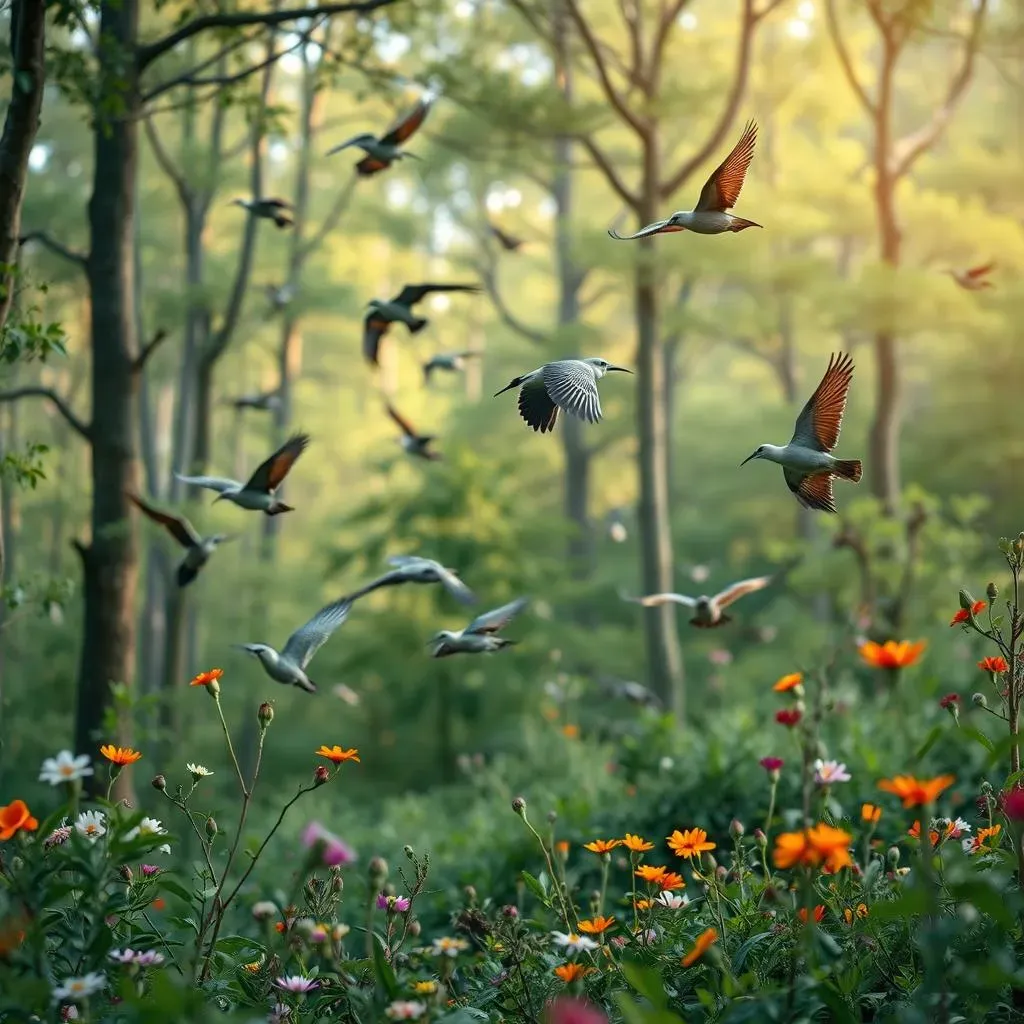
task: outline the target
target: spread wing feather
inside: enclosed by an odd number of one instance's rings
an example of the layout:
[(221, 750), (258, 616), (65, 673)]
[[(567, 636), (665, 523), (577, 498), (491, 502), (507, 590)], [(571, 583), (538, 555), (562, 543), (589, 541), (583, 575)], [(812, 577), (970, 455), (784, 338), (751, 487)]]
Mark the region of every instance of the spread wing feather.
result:
[(342, 598), (324, 607), (310, 620), (289, 637), (282, 652), (283, 656), (294, 661), (304, 670), (317, 651), (348, 616), (352, 603), (348, 598)]
[(784, 467), (784, 476), (789, 489), (794, 493), (801, 505), (811, 509), (832, 513), (837, 513), (832, 487), (832, 475), (826, 472), (807, 476)]
[(763, 588), (770, 582), (770, 577), (757, 577), (736, 582), (715, 596), (713, 600), (720, 608), (726, 607), (740, 598)]
[(420, 101), (415, 108), (400, 120), (382, 136), (380, 141), (385, 145), (398, 145), (408, 140), (422, 125), (431, 107), (431, 101)]
[(185, 517), (163, 512), (150, 505), (138, 496), (128, 492), (129, 499), (151, 520), (165, 527), (170, 534), (185, 548), (198, 547), (202, 540), (190, 523)]
[(528, 605), (528, 598), (520, 598), (505, 605), (491, 611), (482, 614), (473, 620), (465, 629), (465, 634), (478, 634), (497, 633)]
[(794, 433), (790, 443), (829, 452), (834, 448), (838, 440), (849, 389), (852, 382), (854, 366), (852, 359), (848, 354), (840, 353), (838, 357), (833, 353), (823, 378), (814, 393), (805, 405), (796, 422)]
[(428, 294), (435, 292), (480, 292), (480, 286), (473, 284), (422, 283), (405, 285), (393, 301), (398, 304), (410, 307), (421, 300)]
[(709, 178), (705, 184), (695, 207), (695, 211), (725, 211), (733, 207), (736, 203), (743, 185), (745, 176), (753, 157), (757, 133), (757, 125), (752, 121), (748, 121), (743, 133), (736, 145), (724, 161)]
[(299, 458), (310, 442), (309, 434), (297, 433), (290, 438), (272, 455), (257, 468), (245, 486), (246, 490), (269, 493), (278, 487), (290, 470), (295, 461)]
[(231, 479), (206, 476), (187, 476), (175, 473), (175, 477), (181, 481), (192, 485), (212, 490), (220, 493), (241, 488), (241, 483)]
[(558, 408), (549, 395), (543, 377), (539, 374), (522, 384), (518, 397), (518, 406), (521, 417), (536, 432), (546, 433), (553, 430), (557, 420)]
[(674, 593), (661, 593), (638, 597), (633, 597), (621, 594), (622, 599), (646, 607), (658, 607), (667, 603), (680, 604), (690, 608), (696, 607), (697, 601), (690, 596)]
[(658, 221), (644, 227), (632, 234), (623, 236), (613, 229), (609, 229), (608, 233), (610, 237), (616, 240), (631, 240), (645, 237), (662, 232), (670, 232), (684, 230), (680, 227), (670, 226), (670, 219)]
[(575, 360), (560, 360), (545, 365), (541, 375), (551, 400), (561, 409), (589, 423), (598, 423), (602, 416), (596, 380), (586, 365)]
[(411, 423), (397, 412), (389, 403), (386, 407), (389, 416), (400, 428), (406, 437), (415, 438), (419, 437)]

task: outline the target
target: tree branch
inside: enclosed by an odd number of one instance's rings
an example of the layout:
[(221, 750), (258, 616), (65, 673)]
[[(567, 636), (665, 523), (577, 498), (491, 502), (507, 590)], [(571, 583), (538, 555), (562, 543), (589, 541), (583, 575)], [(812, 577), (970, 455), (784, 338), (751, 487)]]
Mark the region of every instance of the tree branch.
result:
[(489, 266), (479, 266), (479, 272), (487, 293), (495, 309), (503, 323), (526, 340), (538, 345), (547, 344), (548, 336), (544, 333), (529, 326), (513, 314), (504, 301), (498, 288), (493, 264)]
[(909, 171), (915, 161), (935, 143), (951, 118), (971, 79), (987, 10), (988, 0), (979, 0), (972, 16), (971, 29), (964, 43), (960, 66), (950, 81), (944, 102), (935, 112), (930, 122), (917, 131), (904, 137), (896, 146), (897, 152), (895, 159), (894, 177), (898, 179)]
[(12, 402), (31, 397), (43, 398), (51, 402), (69, 425), (73, 429), (87, 441), (91, 441), (91, 426), (80, 419), (71, 409), (61, 396), (52, 389), (40, 386), (27, 386), (0, 393), (0, 403)]
[(689, 0), (674, 0), (671, 5), (662, 10), (652, 48), (651, 66), (656, 68), (661, 67), (664, 49), (667, 43), (668, 35)]
[(875, 117), (878, 109), (857, 77), (850, 54), (842, 37), (835, 8), (835, 0), (826, 0), (826, 11), (829, 33), (841, 65), (845, 78), (866, 112)]
[(612, 188), (627, 205), (631, 209), (638, 214), (640, 209), (640, 196), (630, 192), (607, 156), (597, 145), (590, 136), (580, 136), (579, 140), (603, 174)]
[(158, 165), (173, 184), (183, 205), (188, 206), (192, 199), (193, 193), (183, 174), (175, 164), (159, 136), (151, 117), (147, 116), (143, 118), (145, 131)]
[(147, 93), (143, 94), (143, 103), (147, 102), (184, 81), (193, 80), (196, 75), (224, 59), (237, 50), (253, 41), (253, 37), (240, 34), (231, 42), (209, 57), (192, 66), (189, 70), (174, 78), (157, 84)]
[(239, 28), (255, 25), (271, 26), (306, 18), (345, 13), (368, 14), (380, 8), (392, 5), (399, 0), (360, 0), (356, 2), (323, 4), (315, 7), (295, 8), (273, 11), (258, 11), (231, 13), (222, 12), (198, 17), (184, 24), (174, 31), (151, 43), (140, 46), (135, 54), (138, 70), (143, 70), (159, 57), (187, 39), (213, 28)]
[(50, 251), (77, 265), (84, 270), (87, 262), (86, 255), (70, 249), (55, 239), (45, 231), (40, 230), (29, 232), (21, 236), (18, 241), (20, 246), (33, 241), (37, 241)]
[(163, 328), (159, 328), (151, 339), (140, 351), (134, 360), (132, 366), (132, 372), (136, 374), (141, 372), (150, 358), (163, 341), (168, 337), (168, 332)]

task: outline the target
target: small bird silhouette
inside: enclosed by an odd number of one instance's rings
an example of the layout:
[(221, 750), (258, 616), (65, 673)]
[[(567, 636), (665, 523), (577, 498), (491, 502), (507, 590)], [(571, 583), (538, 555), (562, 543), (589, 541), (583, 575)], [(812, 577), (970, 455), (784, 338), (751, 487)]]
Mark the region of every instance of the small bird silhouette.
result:
[(355, 166), (358, 174), (364, 178), (381, 172), (390, 167), (395, 161), (407, 157), (420, 158), (400, 148), (422, 125), (432, 105), (431, 100), (421, 100), (412, 111), (402, 118), (382, 136), (378, 137), (370, 133), (362, 133), (329, 150), (326, 155), (330, 156), (352, 146), (358, 147), (366, 154)]
[(623, 680), (603, 675), (599, 680), (599, 684), (604, 692), (610, 696), (627, 700), (630, 703), (643, 707), (661, 709), (663, 704), (659, 697), (651, 690), (638, 682), (630, 680)]
[(243, 207), (252, 215), (258, 218), (272, 220), (279, 229), (292, 226), (293, 220), (289, 213), (294, 210), (292, 204), (278, 198), (269, 198), (253, 200), (247, 200), (239, 198), (232, 201), (231, 205), (237, 205)]
[(467, 359), (483, 355), (479, 350), (468, 350), (463, 352), (453, 353), (440, 353), (433, 356), (423, 365), (424, 377), (424, 383), (429, 384), (433, 372), (439, 370), (450, 372), (462, 372), (465, 368)]
[(519, 642), (496, 636), (528, 603), (528, 599), (520, 598), (496, 609), (482, 614), (461, 631), (440, 631), (430, 640), (434, 646), (433, 657), (439, 658), (461, 653), (469, 653), (473, 654), (494, 652)]
[(744, 596), (764, 588), (771, 582), (771, 577), (756, 577), (734, 583), (719, 593), (713, 596), (702, 595), (696, 598), (677, 593), (663, 593), (640, 597), (631, 597), (621, 592), (622, 599), (646, 607), (658, 607), (667, 603), (675, 603), (693, 609), (694, 615), (689, 621), (691, 625), (700, 628), (715, 628), (731, 621), (731, 617), (723, 613), (723, 609)]
[(318, 650), (347, 618), (352, 605), (351, 601), (342, 598), (324, 607), (311, 619), (291, 635), (280, 652), (263, 643), (237, 644), (233, 646), (258, 658), (265, 672), (272, 680), (287, 685), (294, 685), (310, 693), (316, 693), (317, 686), (306, 673), (307, 667)]
[(445, 567), (435, 560), (418, 556), (394, 556), (387, 559), (388, 563), (396, 568), (348, 595), (349, 601), (354, 601), (380, 588), (408, 583), (427, 584), (440, 583), (454, 597), (461, 603), (468, 605), (476, 603), (476, 598), (472, 591), (459, 579), (455, 571)]
[(505, 251), (512, 252), (517, 252), (525, 244), (525, 240), (519, 238), (504, 231), (499, 227), (491, 222), (488, 222), (488, 228)]
[(980, 290), (993, 287), (992, 282), (986, 279), (996, 265), (993, 261), (985, 264), (962, 271), (951, 270), (947, 271), (961, 288), (971, 291)]
[(404, 286), (397, 296), (387, 301), (372, 299), (368, 304), (368, 312), (364, 321), (363, 351), (366, 358), (373, 366), (378, 364), (379, 347), (381, 339), (394, 321), (404, 323), (411, 334), (419, 333), (430, 321), (412, 314), (412, 307), (427, 295), (434, 292), (480, 292), (480, 287), (475, 284), (420, 283)]
[(404, 451), (412, 456), (432, 461), (442, 460), (442, 455), (431, 448), (431, 444), (436, 439), (435, 435), (419, 435), (409, 421), (388, 404), (386, 408), (389, 416), (402, 430), (402, 435), (400, 443)]
[(764, 227), (757, 223), (726, 212), (736, 204), (754, 153), (757, 131), (756, 123), (749, 121), (733, 150), (706, 182), (693, 211), (677, 211), (666, 220), (654, 222), (631, 235), (623, 236), (612, 230), (607, 233), (616, 240), (631, 240), (656, 234), (688, 230), (701, 234), (717, 234), (727, 232), (738, 232), (750, 227)]
[(206, 476), (191, 477), (175, 473), (176, 477), (183, 482), (218, 492), (218, 496), (214, 501), (227, 500), (246, 510), (263, 511), (268, 517), (295, 510), (277, 498), (275, 492), (287, 475), (294, 463), (309, 444), (310, 438), (308, 434), (300, 433), (294, 435), (256, 469), (248, 481), (243, 484), (232, 479)]
[(239, 396), (226, 401), (237, 410), (251, 409), (258, 411), (272, 411), (279, 408), (281, 401), (279, 393), (275, 390), (267, 392)]
[(518, 401), (520, 415), (533, 430), (544, 433), (554, 430), (559, 409), (590, 423), (598, 423), (602, 417), (597, 382), (608, 372), (615, 371), (633, 373), (629, 369), (611, 364), (602, 358), (590, 357), (582, 359), (567, 359), (550, 362), (524, 375), (515, 378), (493, 397), (517, 387), (521, 388)]
[(191, 524), (187, 518), (158, 510), (135, 494), (128, 492), (127, 496), (150, 520), (164, 527), (167, 531), (186, 551), (186, 555), (178, 567), (176, 577), (179, 587), (184, 587), (195, 579), (199, 571), (209, 560), (213, 553), (220, 544), (233, 539), (230, 535), (216, 534), (206, 538), (201, 537)]
[(849, 389), (852, 382), (854, 363), (849, 355), (840, 353), (838, 358), (833, 354), (821, 382), (798, 416), (791, 441), (786, 446), (760, 445), (741, 465), (753, 459), (765, 459), (782, 465), (787, 485), (802, 505), (809, 508), (833, 513), (837, 512), (832, 489), (832, 477), (836, 476), (857, 483), (862, 477), (862, 462), (858, 460), (839, 460), (829, 454), (837, 444)]

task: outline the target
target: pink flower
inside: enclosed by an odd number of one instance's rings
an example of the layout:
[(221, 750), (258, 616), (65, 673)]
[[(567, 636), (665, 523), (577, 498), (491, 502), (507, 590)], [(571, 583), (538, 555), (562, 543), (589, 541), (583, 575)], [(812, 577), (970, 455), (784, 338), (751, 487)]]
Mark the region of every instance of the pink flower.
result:
[(561, 997), (548, 1004), (546, 1016), (547, 1024), (608, 1024), (608, 1019), (599, 1009), (587, 1002), (571, 998)]
[(141, 872), (144, 877), (150, 877), (158, 874), (161, 870), (159, 866), (143, 864), (140, 867)]
[(302, 833), (302, 842), (308, 848), (315, 848), (319, 851), (322, 862), (325, 866), (331, 867), (349, 864), (355, 861), (357, 855), (346, 843), (328, 830), (318, 822), (311, 822)]
[(410, 907), (410, 899), (405, 896), (400, 896), (390, 895), (383, 892), (378, 894), (376, 902), (378, 909), (385, 910), (391, 913), (404, 913), (408, 911)]
[(778, 779), (778, 774), (784, 763), (783, 759), (771, 756), (766, 756), (759, 761), (761, 767), (765, 769), (769, 776), (774, 781)]
[(123, 965), (135, 965), (143, 967), (150, 966), (158, 966), (164, 962), (163, 954), (153, 951), (138, 951), (127, 948), (123, 950), (114, 950), (109, 953), (110, 959)]
[(709, 652), (707, 656), (710, 663), (717, 666), (726, 666), (732, 663), (733, 657), (732, 653), (727, 649), (714, 649)]
[(274, 985), (281, 990), (297, 994), (302, 994), (307, 993), (318, 987), (318, 981), (294, 974), (293, 976), (283, 976), (275, 979)]

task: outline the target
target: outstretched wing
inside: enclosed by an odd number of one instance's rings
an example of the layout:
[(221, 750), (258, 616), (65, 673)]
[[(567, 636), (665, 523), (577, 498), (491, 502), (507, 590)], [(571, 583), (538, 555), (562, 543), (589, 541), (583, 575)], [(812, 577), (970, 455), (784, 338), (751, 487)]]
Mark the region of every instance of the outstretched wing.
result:
[(166, 528), (171, 535), (183, 546), (187, 548), (198, 546), (202, 543), (200, 537), (185, 517), (163, 512), (150, 505), (137, 495), (129, 492), (127, 496), (148, 518)]
[(738, 142), (728, 156), (709, 178), (705, 184), (695, 207), (695, 211), (725, 211), (734, 206), (737, 201), (744, 182), (745, 175), (753, 157), (757, 133), (757, 125), (749, 120)]
[(290, 438), (272, 455), (257, 468), (245, 486), (245, 490), (267, 493), (271, 492), (281, 484), (295, 462), (307, 447), (310, 441), (309, 434), (297, 433)]
[(720, 608), (724, 608), (744, 596), (759, 590), (767, 586), (771, 579), (770, 577), (757, 577), (736, 582), (715, 596), (713, 600)]
[(414, 109), (400, 120), (381, 137), (381, 143), (385, 145), (397, 145), (405, 142), (421, 127), (432, 105), (431, 100), (421, 100)]
[(545, 365), (540, 376), (552, 401), (561, 409), (589, 423), (599, 422), (602, 417), (596, 379), (586, 364), (576, 360), (559, 360)]
[(432, 560), (413, 555), (394, 555), (387, 558), (387, 564), (400, 568), (409, 568), (415, 565), (426, 563), (430, 564), (436, 567), (438, 564)]
[(349, 613), (352, 603), (349, 598), (341, 598), (323, 608), (310, 620), (289, 637), (281, 654), (296, 663), (304, 670), (316, 652), (345, 620)]
[(463, 631), (467, 634), (478, 634), (497, 633), (513, 619), (528, 604), (529, 598), (520, 598), (494, 610), (482, 614), (473, 620)]
[(391, 322), (372, 311), (364, 319), (363, 353), (368, 362), (374, 365), (378, 365), (379, 347), (381, 339), (388, 330)]
[(790, 443), (827, 452), (834, 448), (838, 440), (849, 388), (852, 382), (854, 366), (852, 359), (848, 354), (839, 353), (838, 358), (833, 354), (823, 377), (814, 393), (805, 405), (796, 422), (794, 433)]
[(661, 593), (638, 597), (633, 597), (620, 592), (621, 599), (632, 603), (636, 603), (644, 607), (658, 607), (667, 603), (680, 604), (691, 608), (695, 607), (697, 603), (695, 599), (686, 595), (674, 593)]
[(348, 595), (346, 599), (351, 602), (365, 596), (374, 590), (407, 582), (408, 578), (404, 569), (396, 569), (381, 576)]
[(557, 420), (558, 408), (550, 396), (541, 373), (522, 383), (518, 397), (518, 407), (521, 417), (534, 431), (545, 433), (553, 430)]
[(278, 210), (291, 211), (294, 209), (293, 204), (285, 200), (275, 197), (260, 200), (261, 204), (271, 209)]
[(410, 307), (428, 294), (435, 292), (469, 292), (476, 293), (481, 291), (480, 286), (475, 284), (422, 283), (406, 285), (393, 301), (400, 305)]
[(231, 479), (206, 476), (187, 476), (175, 473), (175, 477), (182, 482), (212, 490), (219, 493), (241, 488), (241, 483)]
[(669, 233), (685, 230), (681, 227), (677, 226), (671, 224), (671, 218), (663, 220), (654, 222), (642, 228), (634, 234), (623, 236), (613, 229), (608, 229), (608, 235), (615, 240), (631, 240), (649, 236), (659, 233)]
[(400, 428), (406, 437), (415, 438), (419, 437), (411, 423), (397, 412), (389, 403), (386, 407), (389, 416)]
[(966, 271), (966, 276), (970, 279), (975, 280), (988, 274), (996, 266), (995, 262), (989, 262), (989, 263), (971, 268)]
[(438, 563), (434, 563), (439, 580), (449, 593), (462, 604), (471, 605), (477, 602), (475, 594), (452, 572)]
[(367, 145), (373, 145), (377, 141), (375, 136), (369, 133), (361, 133), (338, 145), (326, 152), (325, 156), (330, 156), (350, 147), (355, 146), (363, 147)]
[(784, 476), (789, 489), (794, 493), (801, 505), (811, 509), (832, 513), (837, 513), (832, 487), (832, 475), (827, 472), (811, 475), (802, 475), (797, 471), (784, 468)]

